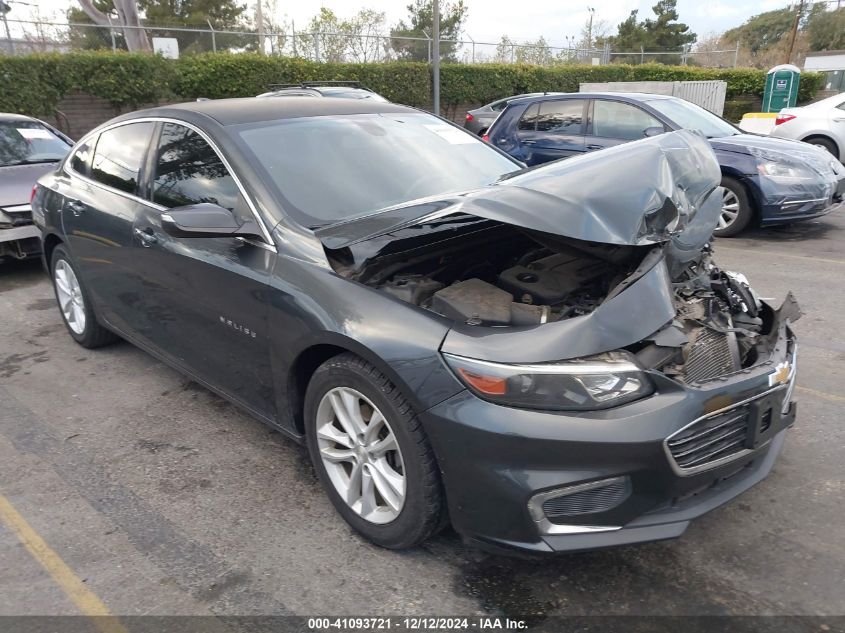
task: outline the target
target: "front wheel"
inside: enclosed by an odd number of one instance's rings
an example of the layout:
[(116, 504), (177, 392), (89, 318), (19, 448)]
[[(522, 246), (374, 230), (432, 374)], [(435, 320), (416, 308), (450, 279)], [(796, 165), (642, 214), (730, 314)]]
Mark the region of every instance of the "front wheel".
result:
[(306, 439), (312, 463), (335, 508), (352, 527), (373, 543), (390, 549), (401, 549), (416, 546), (435, 533), (444, 524), (445, 504), (436, 461), (419, 421), (401, 392), (378, 369), (353, 354), (342, 354), (327, 361), (317, 369), (308, 386), (305, 401)]
[(66, 249), (62, 246), (57, 246), (52, 253), (51, 262), (51, 276), (55, 294), (63, 320), (72, 338), (83, 347), (90, 348), (97, 348), (112, 342), (117, 338), (114, 334), (102, 327), (98, 322), (92, 307), (90, 297), (84, 288)]
[(740, 182), (733, 178), (725, 176), (721, 179), (722, 193), (722, 208), (717, 227), (713, 233), (718, 237), (732, 237), (743, 231), (753, 218), (753, 209), (746, 189)]

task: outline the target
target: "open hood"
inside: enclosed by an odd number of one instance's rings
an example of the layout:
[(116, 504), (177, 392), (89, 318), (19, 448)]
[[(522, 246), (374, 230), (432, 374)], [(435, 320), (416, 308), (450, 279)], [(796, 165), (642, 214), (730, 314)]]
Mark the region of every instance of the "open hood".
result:
[(410, 225), (421, 224), (455, 214), (466, 214), (531, 230), (585, 241), (617, 245), (641, 246), (672, 241), (670, 249), (680, 260), (697, 253), (710, 238), (717, 224), (720, 208), (719, 197), (711, 195), (720, 184), (720, 169), (708, 141), (697, 133), (681, 130), (524, 171), (490, 186), (470, 191), (418, 200), (357, 219), (318, 229), (316, 233), (327, 248), (336, 249), (387, 234)]

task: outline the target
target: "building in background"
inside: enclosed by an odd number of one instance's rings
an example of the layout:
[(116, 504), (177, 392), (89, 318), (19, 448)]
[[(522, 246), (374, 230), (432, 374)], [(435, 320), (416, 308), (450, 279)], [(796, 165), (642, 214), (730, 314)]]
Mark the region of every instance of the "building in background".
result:
[[(823, 90), (828, 93), (836, 93), (845, 92), (845, 50), (836, 50), (832, 51), (812, 52), (808, 53), (804, 65), (804, 70), (809, 71), (821, 72), (825, 74), (826, 78)], [(820, 94), (819, 99), (827, 95)]]

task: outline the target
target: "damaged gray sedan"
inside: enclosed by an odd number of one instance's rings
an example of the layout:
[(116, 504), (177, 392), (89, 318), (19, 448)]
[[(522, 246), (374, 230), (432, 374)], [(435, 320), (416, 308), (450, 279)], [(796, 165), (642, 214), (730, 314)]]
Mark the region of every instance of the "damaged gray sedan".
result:
[(713, 261), (710, 240), (721, 210), (720, 170), (707, 140), (691, 132), (676, 132), (528, 170), (477, 138), (432, 116), (392, 104), (302, 98), (268, 105), (266, 100), (218, 100), (152, 109), (117, 118), (84, 137), (57, 171), (41, 180), (32, 205), (62, 315), (73, 339), (92, 348), (123, 336), (308, 447), (314, 467), (339, 515), (372, 542), (392, 549), (416, 546), (450, 522), (461, 535), (480, 546), (506, 551), (551, 552), (581, 550), (678, 537), (692, 519), (736, 497), (769, 474), (797, 410), (792, 400), (797, 346), (789, 325), (801, 314), (790, 294), (778, 309), (761, 300), (741, 273), (722, 271)]

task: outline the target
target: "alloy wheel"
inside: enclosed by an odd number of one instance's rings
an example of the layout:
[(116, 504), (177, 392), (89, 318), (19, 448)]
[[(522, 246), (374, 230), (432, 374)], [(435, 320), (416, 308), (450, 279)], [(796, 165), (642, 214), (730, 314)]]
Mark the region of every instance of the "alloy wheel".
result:
[(728, 227), (735, 222), (739, 214), (740, 208), (740, 202), (736, 194), (726, 187), (723, 190), (723, 195), (722, 208), (718, 224), (718, 229), (723, 229)]
[(82, 335), (85, 330), (86, 320), (85, 309), (81, 286), (71, 266), (61, 258), (54, 267), (53, 279), (61, 311), (69, 327), (75, 334)]
[(356, 390), (345, 387), (336, 387), (327, 392), (320, 401), (316, 414), (316, 429), (317, 445), (322, 463), (331, 482), (340, 496), (351, 509), (367, 521), (377, 524), (389, 523), (398, 517), (404, 505), (406, 492), (405, 468), (399, 445), (387, 419), (368, 398)]

